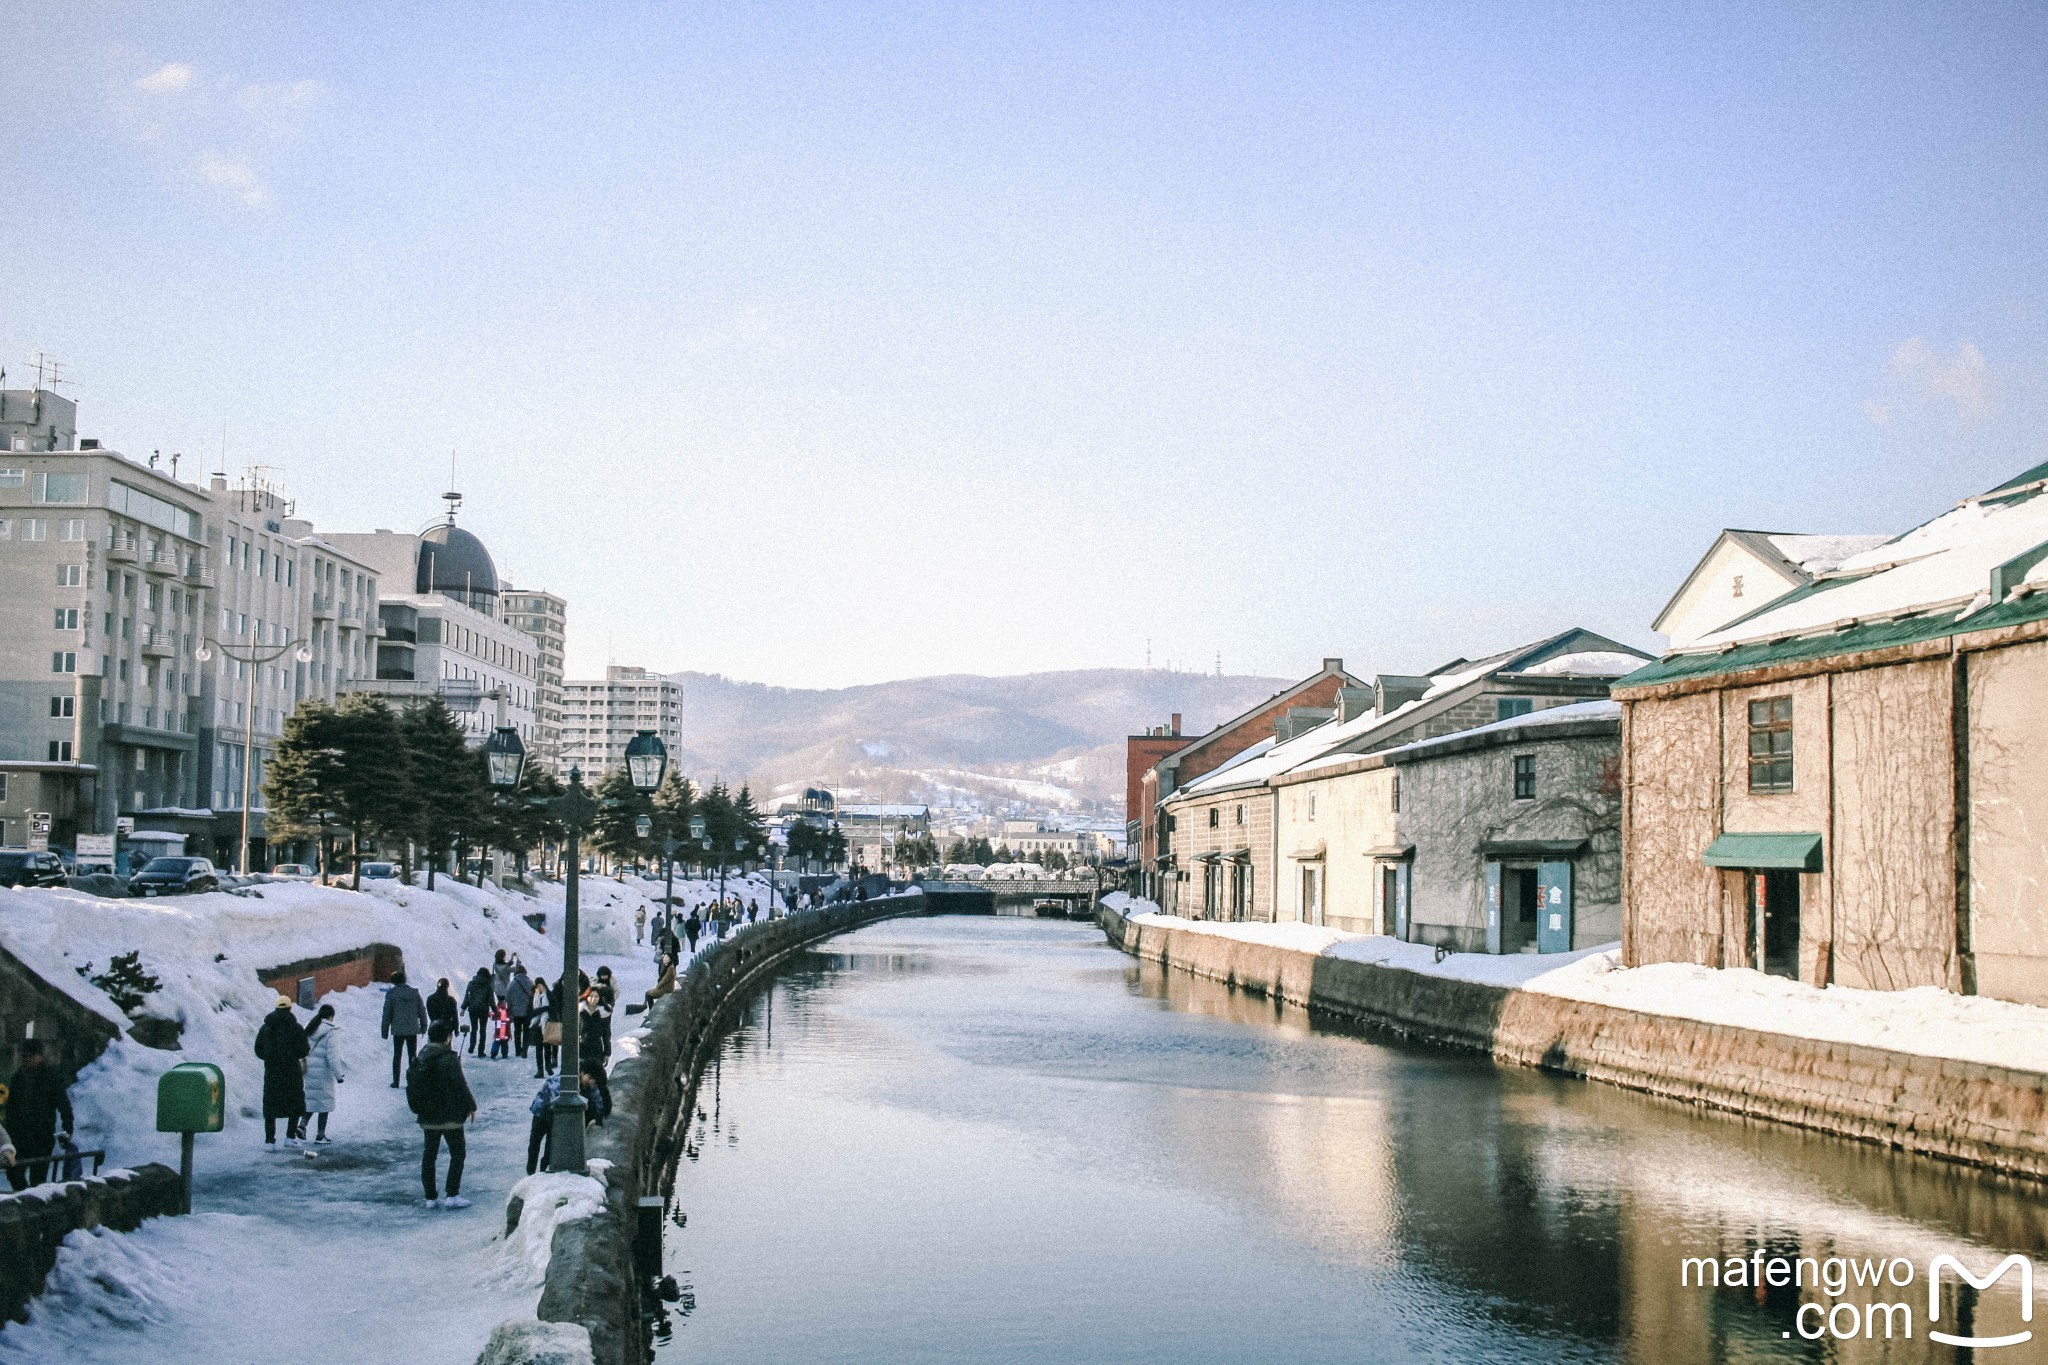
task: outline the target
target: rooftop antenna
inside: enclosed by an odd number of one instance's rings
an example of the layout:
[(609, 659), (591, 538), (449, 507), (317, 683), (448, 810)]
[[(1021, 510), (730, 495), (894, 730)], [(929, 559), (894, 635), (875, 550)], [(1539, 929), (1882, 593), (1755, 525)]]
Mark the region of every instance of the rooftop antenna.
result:
[(171, 458), (171, 477), (175, 481), (177, 477), (178, 470), (181, 454), (175, 452)]
[(228, 423), (224, 420), (220, 447), (219, 452), (217, 473), (224, 478), (226, 474), (225, 460), (228, 443)]

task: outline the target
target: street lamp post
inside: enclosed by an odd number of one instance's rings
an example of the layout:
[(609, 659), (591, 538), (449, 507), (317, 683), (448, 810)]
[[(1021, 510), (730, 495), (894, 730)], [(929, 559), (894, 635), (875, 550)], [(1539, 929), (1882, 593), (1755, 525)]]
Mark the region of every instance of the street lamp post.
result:
[(555, 997), (562, 1007), (561, 1077), (568, 1083), (560, 1086), (551, 1112), (549, 1169), (582, 1173), (585, 1166), (584, 1144), (585, 1106), (579, 1083), (569, 1078), (580, 1075), (579, 903), (580, 835), (598, 807), (583, 785), (580, 767), (571, 766), (567, 790), (552, 803), (552, 811), (564, 826), (566, 871), (563, 934), (563, 971)]
[[(238, 875), (248, 875), (250, 810), (255, 722), (255, 686), (258, 668), (272, 663), (294, 648), (295, 643), (288, 635), (282, 644), (274, 646), (258, 646), (234, 647), (216, 639), (210, 642), (203, 639), (194, 652), (194, 659), (202, 665), (212, 661), (215, 650), (244, 666), (247, 671), (247, 686), (245, 703), (241, 806), (241, 831), (237, 862)], [(307, 664), (313, 657), (309, 642), (298, 641), (294, 657), (296, 662)]]
[[(552, 806), (564, 826), (568, 869), (565, 885), (563, 971), (557, 998), (563, 1002), (561, 1075), (566, 1083), (572, 1075), (580, 1075), (580, 835), (599, 808), (583, 786), (580, 767), (570, 768), (568, 789)], [(583, 1173), (586, 1164), (584, 1139), (585, 1109), (579, 1082), (561, 1084), (551, 1112), (550, 1170)], [(666, 759), (666, 749), (652, 733), (643, 731), (628, 743), (626, 754), (629, 775), (636, 789), (649, 792), (658, 786)], [(646, 742), (653, 746), (651, 763)]]

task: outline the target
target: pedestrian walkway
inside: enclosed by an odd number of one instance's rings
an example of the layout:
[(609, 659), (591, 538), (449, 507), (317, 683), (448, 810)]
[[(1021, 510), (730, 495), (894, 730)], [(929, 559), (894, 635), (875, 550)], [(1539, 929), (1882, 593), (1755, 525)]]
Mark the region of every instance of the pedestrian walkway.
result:
[[(104, 1234), (65, 1252), (29, 1322), (0, 1330), (0, 1363), (87, 1361), (142, 1365), (206, 1365), (282, 1357), (469, 1365), (496, 1323), (533, 1312), (539, 1291), (502, 1241), (506, 1192), (524, 1176), (530, 1102), (539, 1085), (532, 1056), (496, 1061), (464, 1056), (465, 1072), (477, 1101), (462, 1192), (474, 1205), (461, 1211), (425, 1208), (419, 1178), (422, 1139), (400, 1089), (388, 1086), (389, 1046), (376, 1036), (382, 992), (374, 988), (334, 994), (350, 1067), (329, 1126), (332, 1144), (265, 1152), (253, 1124), (231, 1139), (199, 1138), (193, 1216), (155, 1219), (131, 1234)], [(610, 965), (621, 987), (615, 1036), (637, 1025), (623, 1013), (655, 981), (651, 949), (633, 957), (586, 957), (585, 972)], [(167, 1137), (160, 1159), (176, 1165), (175, 1139)]]

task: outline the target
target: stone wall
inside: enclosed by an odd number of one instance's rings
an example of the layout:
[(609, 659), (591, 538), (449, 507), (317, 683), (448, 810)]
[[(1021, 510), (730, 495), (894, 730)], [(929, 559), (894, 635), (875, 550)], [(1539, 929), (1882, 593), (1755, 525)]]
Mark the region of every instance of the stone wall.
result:
[(115, 1170), (79, 1181), (46, 1184), (18, 1193), (0, 1195), (0, 1318), (25, 1321), (29, 1303), (40, 1291), (66, 1237), (75, 1230), (103, 1227), (129, 1232), (147, 1218), (180, 1212), (182, 1190), (177, 1172), (155, 1162), (133, 1170)]
[(1501, 1060), (2037, 1179), (2048, 1179), (2048, 1075), (1712, 1024), (1421, 974), (1232, 939), (1173, 926), (1129, 922), (1105, 907), (1101, 920), (1111, 940), (1137, 957), (1433, 1042), (1486, 1051)]
[[(821, 939), (883, 919), (929, 911), (925, 896), (916, 892), (799, 913), (751, 925), (696, 958), (673, 992), (630, 1021), (645, 1033), (629, 1042), (622, 1036), (609, 1074), (614, 1108), (608, 1122), (589, 1131), (586, 1157), (606, 1163), (604, 1210), (587, 1219), (566, 1222), (556, 1229), (537, 1317), (544, 1322), (573, 1323), (587, 1328), (596, 1365), (640, 1365), (648, 1355), (639, 1276), (633, 1263), (634, 1215), (640, 1196), (670, 1193), (685, 1118), (691, 1111), (697, 1077), (717, 1046), (723, 1025), (752, 988), (797, 951)], [(614, 1028), (629, 1027), (623, 1013)]]
[(115, 1022), (83, 1004), (50, 983), (4, 948), (0, 948), (0, 1041), (0, 1070), (10, 1076), (19, 1062), (21, 1044), (32, 1036), (44, 1043), (52, 1062), (68, 1085), (80, 1069), (94, 1060), (121, 1031)]

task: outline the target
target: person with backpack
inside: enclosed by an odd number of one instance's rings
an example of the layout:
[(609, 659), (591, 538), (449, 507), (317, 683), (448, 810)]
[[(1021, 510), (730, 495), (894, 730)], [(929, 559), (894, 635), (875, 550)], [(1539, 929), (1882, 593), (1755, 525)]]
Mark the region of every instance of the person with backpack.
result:
[[(335, 1107), (336, 1087), (345, 1078), (346, 1068), (336, 1044), (336, 1031), (332, 1023), (336, 1012), (332, 1004), (322, 1004), (306, 1027), (309, 1050), (306, 1061), (304, 1079), (304, 1108), (317, 1119), (317, 1130), (312, 1140), (319, 1144), (328, 1144), (327, 1128), (329, 1117)], [(299, 1125), (298, 1137), (305, 1138), (303, 1118)]]
[[(550, 1162), (552, 1142), (553, 1107), (559, 1095), (562, 1078), (557, 1074), (547, 1078), (530, 1105), (531, 1117), (526, 1172), (531, 1176)], [(594, 1075), (590, 1067), (579, 1068), (579, 1086), (585, 1102), (585, 1125), (603, 1122), (610, 1114), (609, 1087), (600, 1087), (601, 1069)]]
[(380, 1036), (392, 1041), (391, 1088), (399, 1088), (402, 1058), (408, 1064), (417, 1059), (417, 1042), (419, 1034), (428, 1027), (425, 1003), (417, 989), (407, 984), (404, 970), (394, 971), (384, 999)]
[[(436, 1023), (428, 1030), (428, 1044), (409, 1069), (406, 1082), (406, 1099), (423, 1133), (422, 1181), (426, 1207), (457, 1209), (471, 1206), (459, 1193), (466, 1156), (465, 1124), (475, 1116), (477, 1105), (465, 1077), (460, 1056), (448, 1045), (454, 1029), (446, 1023)], [(436, 1173), (439, 1152), (444, 1141), (449, 1153), (445, 1200), (437, 1194)]]
[(528, 1047), (528, 1024), (532, 1012), (533, 980), (516, 957), (514, 963), (515, 972), (508, 991), (507, 1000), (512, 1031), (513, 1051), (518, 1058), (525, 1059)]
[(692, 908), (683, 926), (690, 953), (694, 955), (696, 951), (698, 940), (704, 930), (704, 922), (700, 917), (696, 908)]
[(480, 967), (467, 985), (462, 1001), (462, 1008), (469, 1021), (467, 1051), (479, 1057), (483, 1056), (487, 1046), (486, 1023), (494, 998), (491, 972), (489, 968)]
[(262, 1105), (266, 1148), (276, 1149), (276, 1121), (286, 1120), (288, 1144), (298, 1139), (300, 1118), (306, 1111), (304, 1084), (306, 1062), (310, 1049), (305, 1033), (293, 1014), (291, 998), (279, 994), (271, 1014), (265, 1018), (254, 1040), (254, 1052), (264, 1065)]
[(498, 949), (495, 954), (491, 972), (493, 984), (494, 1000), (504, 1000), (509, 992), (513, 970), (505, 949)]

